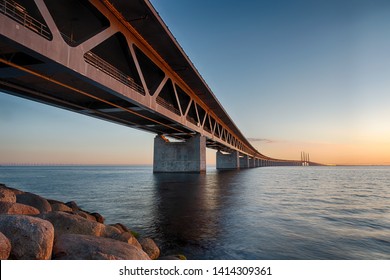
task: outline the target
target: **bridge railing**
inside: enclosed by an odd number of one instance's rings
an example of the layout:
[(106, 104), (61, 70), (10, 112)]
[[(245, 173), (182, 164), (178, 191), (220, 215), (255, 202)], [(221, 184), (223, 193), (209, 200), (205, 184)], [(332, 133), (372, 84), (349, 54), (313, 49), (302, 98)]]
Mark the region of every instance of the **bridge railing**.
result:
[[(1, 13), (18, 22), (27, 28), (49, 40), (53, 39), (51, 33), (47, 25), (29, 15), (26, 9), (21, 5), (11, 0), (0, 0), (0, 13)], [(141, 94), (145, 96), (145, 92), (143, 88), (135, 82), (133, 78), (118, 69), (106, 61), (95, 54), (91, 52), (87, 52), (84, 56), (86, 62), (90, 64), (124, 84)], [(62, 34), (64, 38), (68, 43), (74, 41), (64, 34)]]
[(195, 119), (187, 114), (186, 118), (187, 120), (188, 121), (192, 123), (193, 124), (198, 126), (199, 124)]
[(139, 93), (145, 96), (145, 92), (143, 88), (135, 82), (133, 78), (118, 69), (91, 51), (88, 51), (84, 56), (84, 60), (85, 58), (86, 62), (92, 65), (103, 72), (114, 78), (120, 82), (126, 85)]
[(207, 132), (211, 134), (212, 134), (212, 133), (211, 129), (205, 126), (202, 128)]
[(43, 23), (29, 15), (26, 9), (22, 6), (14, 1), (10, 0), (0, 0), (0, 13), (5, 15), (18, 22), (27, 28), (49, 40), (51, 40), (52, 36), (50, 31), (47, 25)]
[(158, 96), (156, 98), (156, 102), (163, 107), (178, 115), (179, 116), (181, 115), (180, 111), (176, 108), (170, 103), (163, 99), (162, 97)]

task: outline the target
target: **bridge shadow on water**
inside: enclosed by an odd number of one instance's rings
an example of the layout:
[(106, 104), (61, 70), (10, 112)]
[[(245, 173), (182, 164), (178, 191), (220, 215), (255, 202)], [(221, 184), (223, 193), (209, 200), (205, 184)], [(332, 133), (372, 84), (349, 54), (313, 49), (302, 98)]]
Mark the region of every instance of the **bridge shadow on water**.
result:
[[(190, 259), (194, 258), (198, 259), (209, 258), (212, 253), (219, 242), (219, 236), (224, 228), (225, 210), (230, 203), (234, 203), (234, 197), (232, 193), (237, 186), (234, 182), (238, 181), (240, 171), (214, 171), (210, 173), (200, 174), (185, 174), (175, 173), (173, 174), (161, 173), (153, 175), (155, 192), (154, 203), (155, 207), (153, 213), (153, 223), (150, 227), (157, 242), (161, 244), (163, 254), (183, 254)], [(213, 258), (218, 258), (218, 256), (213, 256)]]

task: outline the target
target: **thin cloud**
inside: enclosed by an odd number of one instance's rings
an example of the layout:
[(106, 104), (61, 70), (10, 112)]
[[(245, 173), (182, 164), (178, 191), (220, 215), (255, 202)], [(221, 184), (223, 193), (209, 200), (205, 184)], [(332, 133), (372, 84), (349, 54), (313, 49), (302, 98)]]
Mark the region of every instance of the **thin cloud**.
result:
[(276, 141), (271, 139), (261, 138), (248, 138), (248, 141), (253, 142), (259, 142), (270, 143), (274, 143), (278, 141)]

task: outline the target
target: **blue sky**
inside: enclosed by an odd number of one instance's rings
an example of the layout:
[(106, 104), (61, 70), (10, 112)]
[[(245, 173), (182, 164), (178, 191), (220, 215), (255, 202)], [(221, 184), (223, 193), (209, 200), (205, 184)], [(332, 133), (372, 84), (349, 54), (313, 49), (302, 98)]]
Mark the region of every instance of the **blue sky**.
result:
[[(313, 160), (327, 163), (348, 164), (390, 164), (390, 1), (369, 0), (267, 1), (246, 0), (242, 1), (170, 0), (152, 0), (153, 5), (228, 113), (246, 136), (254, 139), (253, 144), (261, 152), (273, 157), (299, 159), (301, 151), (309, 152)], [(152, 163), (153, 135), (14, 97), (0, 93), (0, 163), (26, 162), (55, 163), (114, 163), (123, 164)], [(208, 163), (213, 163), (215, 153), (209, 152)]]

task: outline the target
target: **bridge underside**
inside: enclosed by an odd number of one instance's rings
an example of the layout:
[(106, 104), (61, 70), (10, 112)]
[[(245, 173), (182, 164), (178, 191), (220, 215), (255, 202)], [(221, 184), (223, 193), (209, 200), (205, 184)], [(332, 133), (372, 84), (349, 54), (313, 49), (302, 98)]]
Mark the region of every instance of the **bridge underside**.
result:
[[(221, 151), (225, 154), (236, 153), (247, 158), (238, 161), (237, 166), (261, 166), (261, 162), (271, 162), (271, 159), (259, 153), (240, 132), (208, 87), (149, 2), (145, 0), (119, 1), (110, 0), (0, 0), (0, 89), (7, 93), (69, 110), (86, 115), (190, 143), (195, 138), (202, 139), (201, 149), (195, 153), (201, 155), (199, 171), (203, 171), (203, 146)], [(235, 168), (224, 163), (220, 168)], [(293, 165), (293, 161), (279, 161)], [(169, 147), (180, 146), (171, 143)]]
[(124, 125), (130, 127), (144, 130), (158, 134), (165, 134), (175, 138), (184, 140), (190, 138), (194, 131), (190, 130), (180, 123), (176, 123), (155, 111), (149, 110), (143, 107), (139, 104), (121, 96), (87, 78), (72, 71), (53, 61), (48, 60), (36, 53), (33, 53), (20, 46), (5, 43), (4, 39), (0, 41), (0, 82), (1, 90), (10, 94), (52, 105), (79, 113)]
[[(206, 146), (219, 150), (246, 149), (246, 140), (240, 133), (212, 94), (177, 45), (172, 43), (172, 37), (150, 9), (150, 4), (141, 0), (123, 1), (48, 0), (0, 0), (0, 87), (5, 92), (124, 125), (181, 140), (186, 140), (197, 134), (206, 135)], [(127, 12), (119, 15), (113, 4)]]

